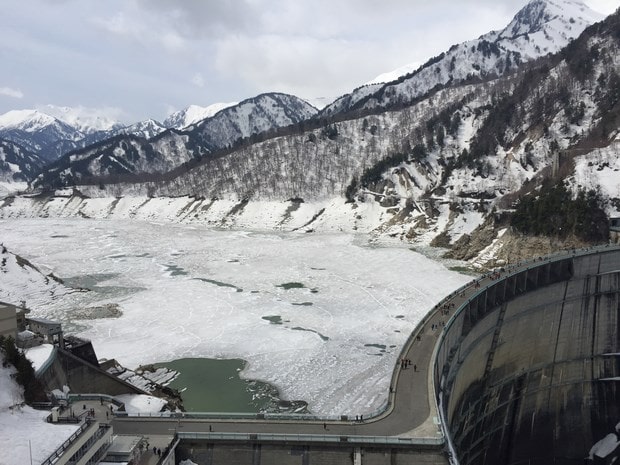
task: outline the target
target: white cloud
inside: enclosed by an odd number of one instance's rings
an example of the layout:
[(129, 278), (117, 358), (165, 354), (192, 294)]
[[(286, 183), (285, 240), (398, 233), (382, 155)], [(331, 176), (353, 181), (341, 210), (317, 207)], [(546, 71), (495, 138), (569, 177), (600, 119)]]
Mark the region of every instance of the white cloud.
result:
[(145, 47), (163, 47), (166, 51), (174, 53), (184, 50), (187, 46), (186, 41), (179, 32), (170, 27), (168, 23), (169, 19), (165, 17), (157, 16), (145, 12), (142, 14), (130, 8), (126, 10), (117, 12), (110, 16), (93, 18), (92, 22), (102, 30), (114, 36), (135, 41)]
[(600, 13), (608, 15), (616, 11), (620, 6), (620, 2), (617, 0), (583, 0), (587, 5), (594, 10)]
[(122, 109), (116, 107), (104, 106), (96, 108), (81, 106), (69, 107), (48, 104), (44, 105), (36, 105), (36, 109), (77, 127), (92, 127), (102, 129), (109, 129), (117, 122), (124, 119), (125, 115)]
[(14, 98), (19, 99), (23, 98), (24, 94), (19, 89), (15, 89), (8, 87), (0, 87), (0, 95), (2, 95)]
[(191, 81), (194, 85), (201, 88), (204, 87), (205, 83), (205, 81), (203, 76), (201, 73), (197, 73), (192, 77)]

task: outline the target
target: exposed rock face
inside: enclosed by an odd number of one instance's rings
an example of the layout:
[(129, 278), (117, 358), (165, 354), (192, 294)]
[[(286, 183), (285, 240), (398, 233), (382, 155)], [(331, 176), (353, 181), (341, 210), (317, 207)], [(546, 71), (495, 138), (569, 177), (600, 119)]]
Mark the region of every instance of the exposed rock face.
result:
[[(485, 268), (491, 268), (547, 255), (560, 251), (587, 247), (590, 245), (573, 236), (563, 239), (541, 236), (528, 236), (516, 232), (500, 224), (496, 224), (490, 217), (472, 233), (463, 235), (444, 256), (446, 258), (469, 261), (473, 261), (478, 266)], [(439, 236), (433, 245), (446, 247), (445, 242), (440, 242), (441, 236)]]
[(587, 247), (590, 245), (583, 242), (574, 237), (570, 237), (561, 241), (557, 239), (543, 236), (526, 236), (509, 232), (511, 233), (507, 233), (498, 240), (499, 244), (497, 259), (510, 263), (551, 254), (560, 250), (567, 250)]

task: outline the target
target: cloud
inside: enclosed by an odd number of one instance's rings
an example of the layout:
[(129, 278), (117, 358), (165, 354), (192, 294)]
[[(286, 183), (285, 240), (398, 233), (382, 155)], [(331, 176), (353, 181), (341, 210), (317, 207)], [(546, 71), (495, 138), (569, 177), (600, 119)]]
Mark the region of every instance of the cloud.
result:
[(616, 11), (620, 5), (620, 1), (619, 3), (618, 0), (583, 0), (587, 5), (594, 10), (600, 13), (608, 15)]
[(0, 95), (2, 95), (18, 99), (22, 99), (25, 95), (19, 89), (15, 89), (8, 87), (0, 87)]
[(194, 85), (201, 88), (204, 87), (205, 83), (204, 77), (203, 77), (201, 73), (197, 73), (192, 77), (191, 81)]
[(148, 15), (142, 15), (130, 8), (124, 11), (119, 11), (110, 16), (93, 18), (92, 22), (102, 30), (115, 36), (137, 42), (143, 46), (149, 48), (154, 47), (158, 48), (163, 47), (166, 51), (174, 53), (186, 50), (186, 40), (175, 30), (167, 25), (167, 17)]
[[(247, 31), (224, 34), (214, 41), (215, 57), (215, 71), (226, 77), (235, 77), (260, 92), (277, 90), (308, 98), (323, 96), (335, 98), (382, 74), (412, 62), (423, 62), (447, 49), (453, 44), (476, 37), (494, 28), (506, 26), (512, 13), (507, 3), (488, 0), (473, 0), (457, 7), (446, 0), (438, 0), (432, 4), (412, 0), (387, 0), (387, 5), (378, 6), (375, 0), (344, 0), (336, 2), (329, 0), (315, 0), (311, 2), (287, 2), (279, 9), (274, 7), (280, 2), (255, 1), (263, 6), (262, 12), (255, 20), (255, 26)], [(462, 17), (471, 17), (475, 14), (480, 21), (463, 24)]]
[(102, 125), (110, 125), (115, 121), (121, 120), (126, 116), (121, 108), (109, 106), (93, 107), (87, 107), (80, 105), (70, 107), (58, 106), (50, 104), (34, 105), (38, 110), (55, 117), (70, 124), (78, 126), (83, 123), (95, 127)]
[(163, 24), (169, 29), (186, 38), (214, 38), (224, 34), (233, 34), (254, 29), (259, 24), (256, 19), (261, 17), (264, 0), (236, 0), (232, 2), (217, 0), (185, 0), (181, 2), (171, 2), (167, 0), (133, 0), (133, 10), (136, 15), (150, 21), (154, 20)]

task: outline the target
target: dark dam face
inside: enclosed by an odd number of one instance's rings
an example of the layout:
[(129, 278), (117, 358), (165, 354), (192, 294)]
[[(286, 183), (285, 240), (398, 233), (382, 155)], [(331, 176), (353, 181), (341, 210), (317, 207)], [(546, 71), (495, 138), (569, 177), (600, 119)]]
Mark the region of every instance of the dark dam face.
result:
[(561, 464), (620, 463), (620, 346), (618, 337), (620, 326), (620, 250), (610, 248), (536, 263), (527, 270), (503, 277), (484, 288), (456, 315), (448, 326), (438, 349), (435, 368), (436, 394), (456, 457), (461, 465)]

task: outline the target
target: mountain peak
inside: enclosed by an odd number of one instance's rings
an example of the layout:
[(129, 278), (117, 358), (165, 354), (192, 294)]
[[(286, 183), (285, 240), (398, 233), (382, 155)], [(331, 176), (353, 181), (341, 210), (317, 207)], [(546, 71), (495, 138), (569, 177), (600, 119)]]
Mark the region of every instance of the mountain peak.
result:
[[(561, 33), (566, 29), (570, 30), (574, 29), (580, 32), (589, 25), (603, 19), (604, 15), (597, 13), (582, 2), (577, 0), (532, 0), (519, 11), (508, 25), (499, 35), (499, 39), (514, 39), (526, 35), (540, 33), (550, 36), (554, 32)], [(571, 34), (572, 38), (577, 35)]]
[(26, 132), (33, 132), (54, 123), (58, 120), (51, 116), (37, 110), (27, 109), (22, 110), (12, 110), (0, 115), (0, 128), (7, 129), (20, 129)]
[(213, 116), (220, 111), (226, 108), (236, 105), (238, 102), (231, 102), (229, 103), (217, 103), (204, 107), (196, 105), (191, 105), (182, 110), (173, 113), (164, 120), (163, 125), (168, 128), (184, 129), (200, 121)]
[(570, 42), (577, 37), (590, 25), (603, 19), (604, 16), (594, 11), (579, 0), (532, 0), (516, 14), (510, 23), (502, 31), (492, 31), (475, 39), (452, 46), (449, 50), (433, 58), (416, 70), (384, 85), (375, 84), (358, 88), (351, 93), (340, 98), (322, 110), (322, 115), (331, 115), (360, 109), (385, 108), (397, 103), (409, 102), (440, 86), (466, 81), (477, 77), (493, 75), (498, 76), (515, 70), (521, 63), (558, 52)]

